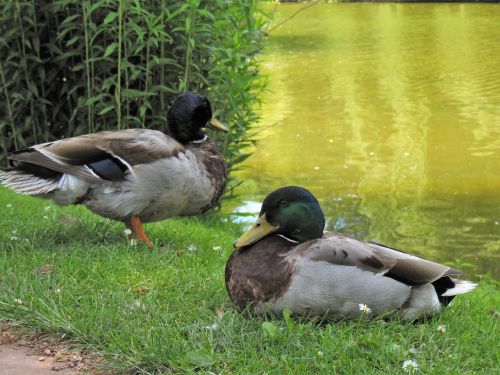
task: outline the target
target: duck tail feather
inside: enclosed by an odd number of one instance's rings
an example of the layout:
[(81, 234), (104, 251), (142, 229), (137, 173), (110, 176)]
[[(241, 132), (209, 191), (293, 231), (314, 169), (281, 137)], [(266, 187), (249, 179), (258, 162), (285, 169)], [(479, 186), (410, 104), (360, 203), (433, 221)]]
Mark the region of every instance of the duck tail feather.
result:
[(449, 296), (454, 296), (467, 293), (473, 290), (478, 284), (470, 281), (464, 280), (453, 280), (453, 281), (455, 285), (453, 288), (446, 290), (447, 291), (440, 296), (446, 297)]
[(28, 195), (39, 196), (44, 196), (54, 191), (58, 187), (59, 177), (45, 178), (38, 177), (31, 174), (24, 173), (21, 171), (12, 170), (10, 171), (0, 171), (0, 184), (4, 185), (19, 193)]

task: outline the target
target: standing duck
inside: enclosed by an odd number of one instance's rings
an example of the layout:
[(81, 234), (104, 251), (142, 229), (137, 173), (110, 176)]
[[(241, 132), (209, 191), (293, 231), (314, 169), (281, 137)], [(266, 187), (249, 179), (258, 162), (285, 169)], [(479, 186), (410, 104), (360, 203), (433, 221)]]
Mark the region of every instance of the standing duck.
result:
[(143, 241), (151, 248), (152, 243), (145, 234), (141, 223), (157, 221), (176, 216), (196, 215), (214, 206), (221, 196), (226, 183), (226, 165), (222, 156), (214, 143), (201, 129), (207, 126), (215, 130), (228, 131), (225, 127), (213, 117), (210, 102), (206, 97), (198, 93), (186, 92), (176, 98), (168, 114), (168, 126), (171, 137), (159, 131), (146, 129), (132, 129), (94, 133), (36, 145), (10, 154), (8, 158), (14, 162), (14, 168), (0, 172), (0, 183), (20, 193), (54, 200), (58, 205), (82, 204), (95, 213), (104, 217), (124, 222), (134, 238)]
[(337, 233), (323, 232), (325, 221), (323, 213), (317, 200), (309, 191), (300, 187), (291, 186), (281, 188), (269, 194), (264, 200), (259, 217), (253, 226), (236, 241), (234, 251), (226, 264), (226, 286), (230, 297), (240, 311), (249, 306), (253, 313), (279, 313), (286, 308), (299, 315), (324, 315), (332, 319), (356, 319), (362, 316), (371, 317), (390, 312), (397, 312), (403, 319), (412, 320), (433, 315), (440, 312), (455, 296), (471, 291), (476, 285), (468, 281), (458, 281), (451, 276), (461, 274), (458, 270), (414, 256), (399, 251), (379, 244), (361, 241)]

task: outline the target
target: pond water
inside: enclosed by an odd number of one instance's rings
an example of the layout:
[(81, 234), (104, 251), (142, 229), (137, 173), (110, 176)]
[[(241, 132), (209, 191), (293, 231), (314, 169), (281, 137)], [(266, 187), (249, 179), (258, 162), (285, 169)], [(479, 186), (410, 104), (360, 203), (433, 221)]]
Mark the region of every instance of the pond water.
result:
[[(449, 262), (469, 273), (489, 272), (499, 278), (500, 245), (500, 6), (493, 4), (365, 4), (322, 4), (311, 7), (270, 32), (269, 44), (263, 55), (263, 73), (269, 76), (269, 89), (262, 99), (259, 144), (238, 176), (246, 181), (239, 190), (241, 201), (228, 206), (236, 212), (258, 212), (263, 198), (276, 187), (293, 184), (308, 187), (320, 201), (328, 219), (327, 228), (382, 243), (442, 262)], [(303, 4), (276, 5), (273, 25), (288, 18)]]

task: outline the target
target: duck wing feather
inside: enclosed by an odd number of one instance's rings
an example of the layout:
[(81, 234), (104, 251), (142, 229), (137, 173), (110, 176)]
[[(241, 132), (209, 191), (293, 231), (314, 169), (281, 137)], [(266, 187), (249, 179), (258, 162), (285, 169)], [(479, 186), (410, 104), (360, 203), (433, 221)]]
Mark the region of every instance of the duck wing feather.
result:
[(462, 275), (463, 273), (457, 269), (424, 259), (413, 255), (407, 254), (403, 252), (375, 242), (369, 242), (365, 244), (378, 256), (395, 259), (396, 263), (386, 275), (411, 286), (419, 286), (431, 283), (443, 277), (455, 275)]
[(380, 274), (410, 286), (419, 286), (431, 283), (445, 276), (461, 274), (461, 272), (450, 267), (401, 252), (397, 250), (378, 244), (365, 242), (338, 233), (326, 232), (321, 239), (307, 242), (298, 246), (295, 251), (314, 261), (323, 261), (338, 265), (354, 266), (362, 270)]
[(185, 150), (184, 146), (172, 138), (159, 131), (144, 129), (126, 129), (126, 130), (103, 132), (84, 135), (36, 145), (24, 150), (17, 151), (9, 155), (9, 159), (38, 166), (61, 173), (71, 174), (91, 182), (100, 182), (104, 180), (122, 180), (127, 172), (131, 172), (134, 165), (151, 163), (156, 160), (175, 156)]

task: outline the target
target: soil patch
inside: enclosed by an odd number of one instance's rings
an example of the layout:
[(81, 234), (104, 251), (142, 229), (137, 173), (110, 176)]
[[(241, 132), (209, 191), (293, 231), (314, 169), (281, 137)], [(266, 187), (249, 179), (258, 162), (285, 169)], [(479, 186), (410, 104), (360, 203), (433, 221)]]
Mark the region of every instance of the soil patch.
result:
[[(40, 357), (30, 356), (23, 348), (7, 345), (0, 345), (0, 374), (5, 375), (54, 375), (54, 370), (52, 370), (53, 366), (57, 366), (52, 359), (45, 360), (47, 359), (44, 357)], [(59, 373), (61, 374), (68, 375), (77, 372), (74, 368), (72, 369), (65, 369)]]
[(0, 375), (65, 375), (87, 373), (97, 375), (112, 374), (112, 372), (100, 370), (101, 359), (94, 351), (80, 348), (74, 343), (41, 333), (35, 333), (27, 331), (11, 323), (0, 322)]

